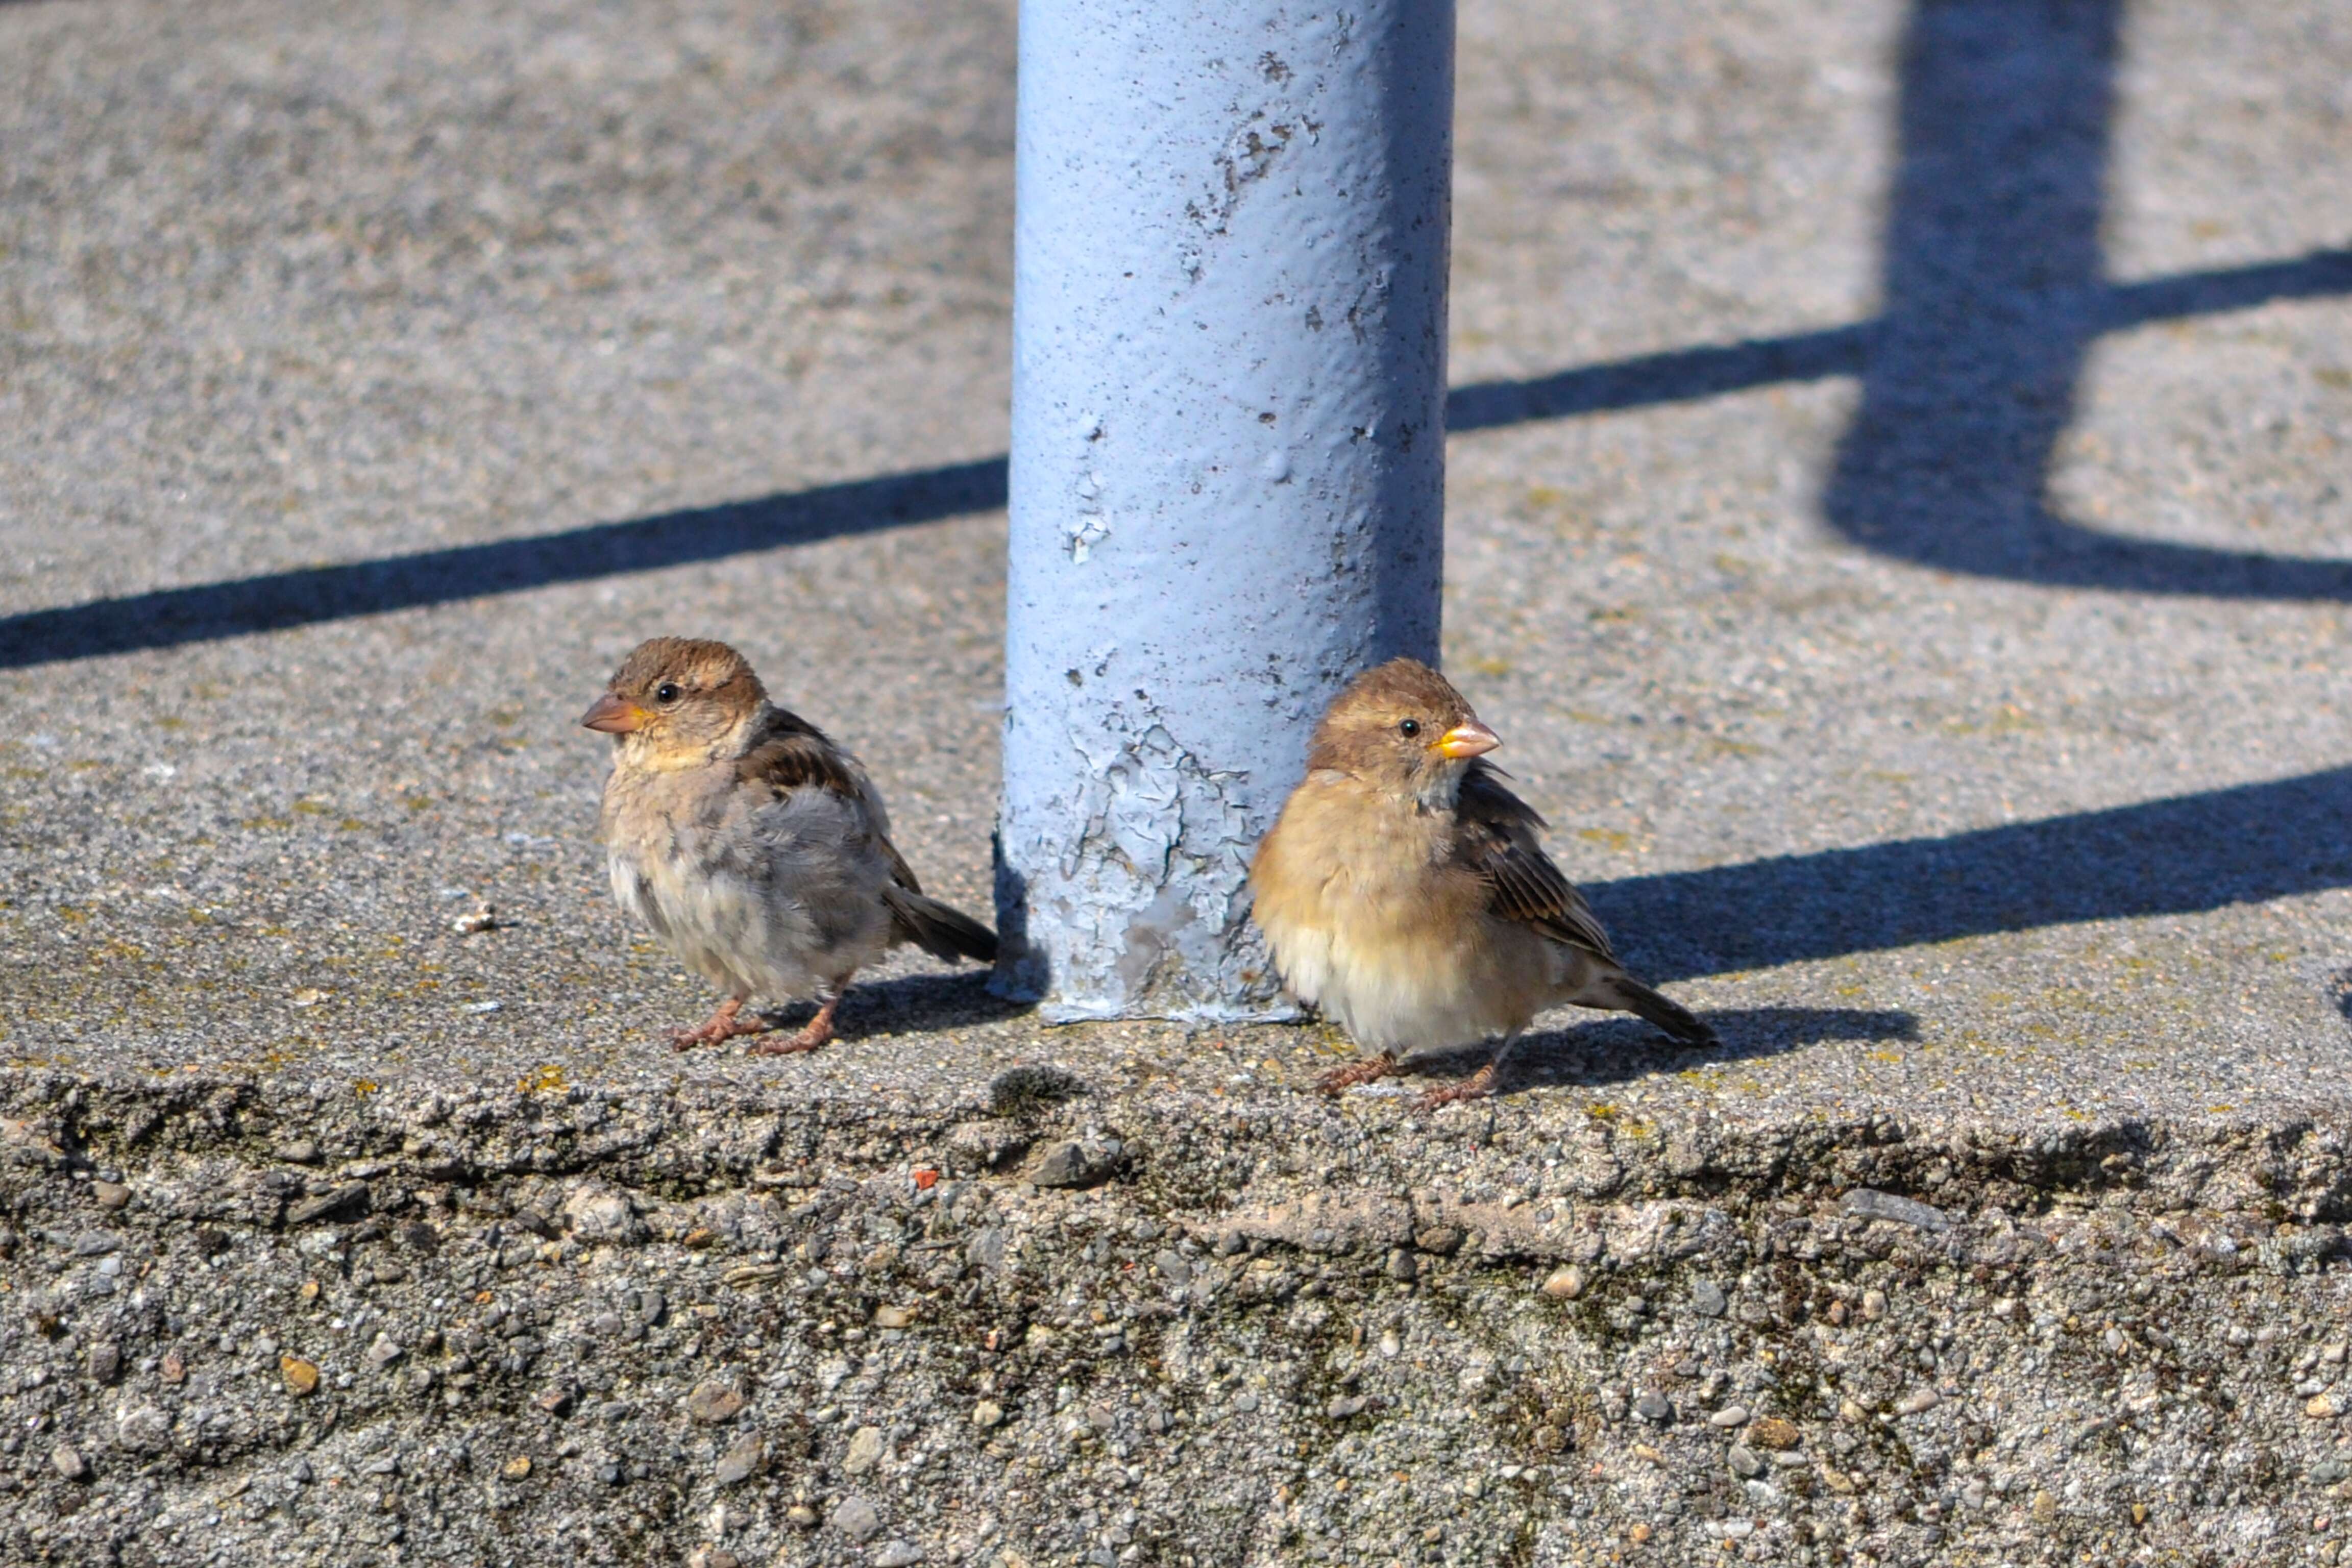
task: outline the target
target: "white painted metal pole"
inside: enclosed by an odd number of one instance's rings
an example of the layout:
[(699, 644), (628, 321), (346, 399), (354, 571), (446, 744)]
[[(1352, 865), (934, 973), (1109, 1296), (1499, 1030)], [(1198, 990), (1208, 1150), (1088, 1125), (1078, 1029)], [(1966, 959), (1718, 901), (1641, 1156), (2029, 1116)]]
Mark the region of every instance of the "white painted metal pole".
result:
[(1367, 665), (1401, 653), (1434, 661), (1438, 641), (1454, 21), (1451, 0), (1372, 0), (1341, 8), (1265, 0), (1024, 0), (1020, 14), (1007, 698), (997, 898), (1008, 953), (994, 984), (1058, 1019), (1135, 1016), (1229, 1020), (1273, 1012), (1276, 990), (1246, 921), (1246, 860), (1302, 769), (1308, 729), (1339, 686)]

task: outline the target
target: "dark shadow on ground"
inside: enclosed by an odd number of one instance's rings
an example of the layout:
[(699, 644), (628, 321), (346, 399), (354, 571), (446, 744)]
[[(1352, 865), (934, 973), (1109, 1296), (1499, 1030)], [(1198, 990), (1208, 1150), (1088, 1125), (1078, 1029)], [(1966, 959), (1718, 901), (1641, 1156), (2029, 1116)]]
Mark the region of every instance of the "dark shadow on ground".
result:
[(1591, 885), (1584, 890), (1637, 973), (1655, 983), (2069, 922), (2194, 912), (2352, 885), (2352, 766), (2271, 782), (1964, 833)]
[[(1028, 1014), (1033, 1005), (1005, 1001), (986, 990), (991, 972), (985, 968), (965, 968), (951, 972), (923, 973), (875, 981), (852, 983), (835, 1016), (841, 1040), (973, 1026)], [(767, 1010), (765, 1016), (787, 1029), (797, 1030), (815, 1013), (815, 1004), (805, 1002)]]
[[(1825, 1041), (1909, 1040), (1916, 1037), (1917, 1019), (1907, 1011), (1769, 1006), (1711, 1011), (1702, 1015), (1723, 1041), (1715, 1050), (1693, 1050), (1677, 1046), (1655, 1028), (1635, 1018), (1595, 1014), (1593, 1022), (1528, 1035), (1512, 1047), (1501, 1075), (1497, 1091), (1503, 1095), (1535, 1087), (1597, 1087), (1654, 1075), (1768, 1057)], [(1406, 1059), (1406, 1070), (1413, 1076), (1443, 1079), (1464, 1079), (1485, 1066), (1492, 1051), (1484, 1046), (1420, 1053)]]
[[(183, 645), (702, 562), (992, 510), (1006, 502), (1005, 460), (998, 458), (544, 535), (157, 591), (0, 617), (0, 669)], [(1938, 498), (1935, 516), (1913, 515), (1927, 498), (1905, 498), (1897, 486), (1914, 461), (1960, 462), (1956, 436), (1933, 427), (1932, 409), (1906, 423), (1909, 395), (1876, 353), (1885, 325), (1878, 321), (1768, 339), (1675, 351), (1534, 378), (1463, 385), (1449, 395), (1449, 426), (1455, 433), (1695, 400), (1770, 384), (1860, 374), (1879, 394), (1864, 410), (1877, 434), (1850, 437), (1827, 503), (1832, 521), (1862, 545), (1957, 571), (2154, 591), (2291, 598), (2352, 598), (2352, 563), (2305, 562), (2114, 539), (2040, 515), (2041, 462), (2011, 462), (2006, 491), (1985, 477), (1975, 488), (1994, 499), (2029, 486), (2040, 540), (2067, 545), (2057, 556), (2031, 550), (2011, 556), (1942, 531), (1937, 517), (1958, 527), (1992, 515)], [(2294, 299), (2352, 294), (2352, 251), (2326, 251), (2283, 261), (2094, 289), (2079, 303), (2084, 317), (2106, 330)], [(2138, 579), (2115, 575), (2136, 561)]]
[(1005, 464), (994, 458), (830, 486), (760, 500), (535, 536), (161, 591), (0, 618), (0, 668), (12, 668), (197, 642), (712, 560), (989, 510), (1005, 505)]
[(2352, 600), (2352, 562), (2286, 557), (2136, 539), (2082, 526), (2050, 510), (2045, 484), (2053, 449), (2073, 417), (2085, 354), (2101, 333), (2145, 321), (2284, 296), (2352, 289), (2352, 256), (2339, 250), (2237, 274), (2171, 279), (2116, 289), (2106, 283), (2100, 238), (2123, 0), (1921, 0), (1913, 8), (1903, 53), (1897, 163), (1883, 247), (1884, 309), (1862, 356), (1863, 395), (1822, 500), (1831, 525), (1865, 548), (1931, 567), (2051, 585), (2236, 598)]

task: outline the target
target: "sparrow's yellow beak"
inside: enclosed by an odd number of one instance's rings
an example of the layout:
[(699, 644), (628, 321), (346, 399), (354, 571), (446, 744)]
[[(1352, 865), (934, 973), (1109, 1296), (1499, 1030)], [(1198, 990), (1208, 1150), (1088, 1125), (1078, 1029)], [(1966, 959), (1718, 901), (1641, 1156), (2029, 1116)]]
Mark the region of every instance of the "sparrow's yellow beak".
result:
[(1447, 759), (1459, 760), (1474, 758), (1494, 750), (1501, 743), (1498, 736), (1490, 729), (1475, 719), (1450, 729), (1437, 740), (1435, 749)]
[(642, 709), (609, 691), (599, 697), (579, 721), (584, 728), (610, 733), (634, 732), (643, 727), (646, 715)]

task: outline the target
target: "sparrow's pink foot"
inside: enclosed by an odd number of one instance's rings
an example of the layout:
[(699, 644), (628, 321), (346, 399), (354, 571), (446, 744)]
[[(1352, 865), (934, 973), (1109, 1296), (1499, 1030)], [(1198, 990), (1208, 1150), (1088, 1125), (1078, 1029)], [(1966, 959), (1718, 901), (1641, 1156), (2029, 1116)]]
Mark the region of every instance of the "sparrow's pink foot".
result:
[(1349, 1087), (1374, 1081), (1396, 1074), (1399, 1062), (1392, 1053), (1383, 1052), (1374, 1057), (1365, 1058), (1326, 1073), (1318, 1079), (1317, 1087), (1324, 1092), (1335, 1094)]
[(1415, 1100), (1413, 1108), (1416, 1111), (1430, 1111), (1442, 1106), (1486, 1097), (1494, 1093), (1498, 1063), (1491, 1061), (1473, 1075), (1454, 1084), (1427, 1092)]
[(756, 1017), (747, 1021), (738, 1016), (745, 1002), (740, 998), (731, 998), (722, 1004), (706, 1022), (696, 1028), (670, 1031), (670, 1039), (674, 1049), (681, 1052), (698, 1045), (718, 1044), (735, 1037), (769, 1032), (772, 1027), (765, 1020)]
[(835, 1035), (834, 1019), (839, 999), (836, 995), (824, 1001), (816, 1014), (803, 1029), (788, 1039), (765, 1043), (751, 1048), (751, 1054), (768, 1055), (797, 1054), (817, 1050), (833, 1039)]

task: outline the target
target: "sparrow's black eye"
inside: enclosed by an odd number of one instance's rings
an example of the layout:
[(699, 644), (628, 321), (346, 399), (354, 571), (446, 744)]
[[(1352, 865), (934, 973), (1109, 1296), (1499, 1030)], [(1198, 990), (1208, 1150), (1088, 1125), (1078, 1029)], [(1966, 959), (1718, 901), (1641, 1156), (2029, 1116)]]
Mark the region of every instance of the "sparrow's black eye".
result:
[(680, 687), (672, 682), (664, 682), (656, 688), (654, 694), (656, 701), (665, 706), (676, 703), (681, 696)]
[(1422, 727), (1419, 721), (1414, 719), (1406, 719), (1401, 722), (1399, 728), (1402, 734), (1409, 738), (1417, 736), (1421, 731)]

